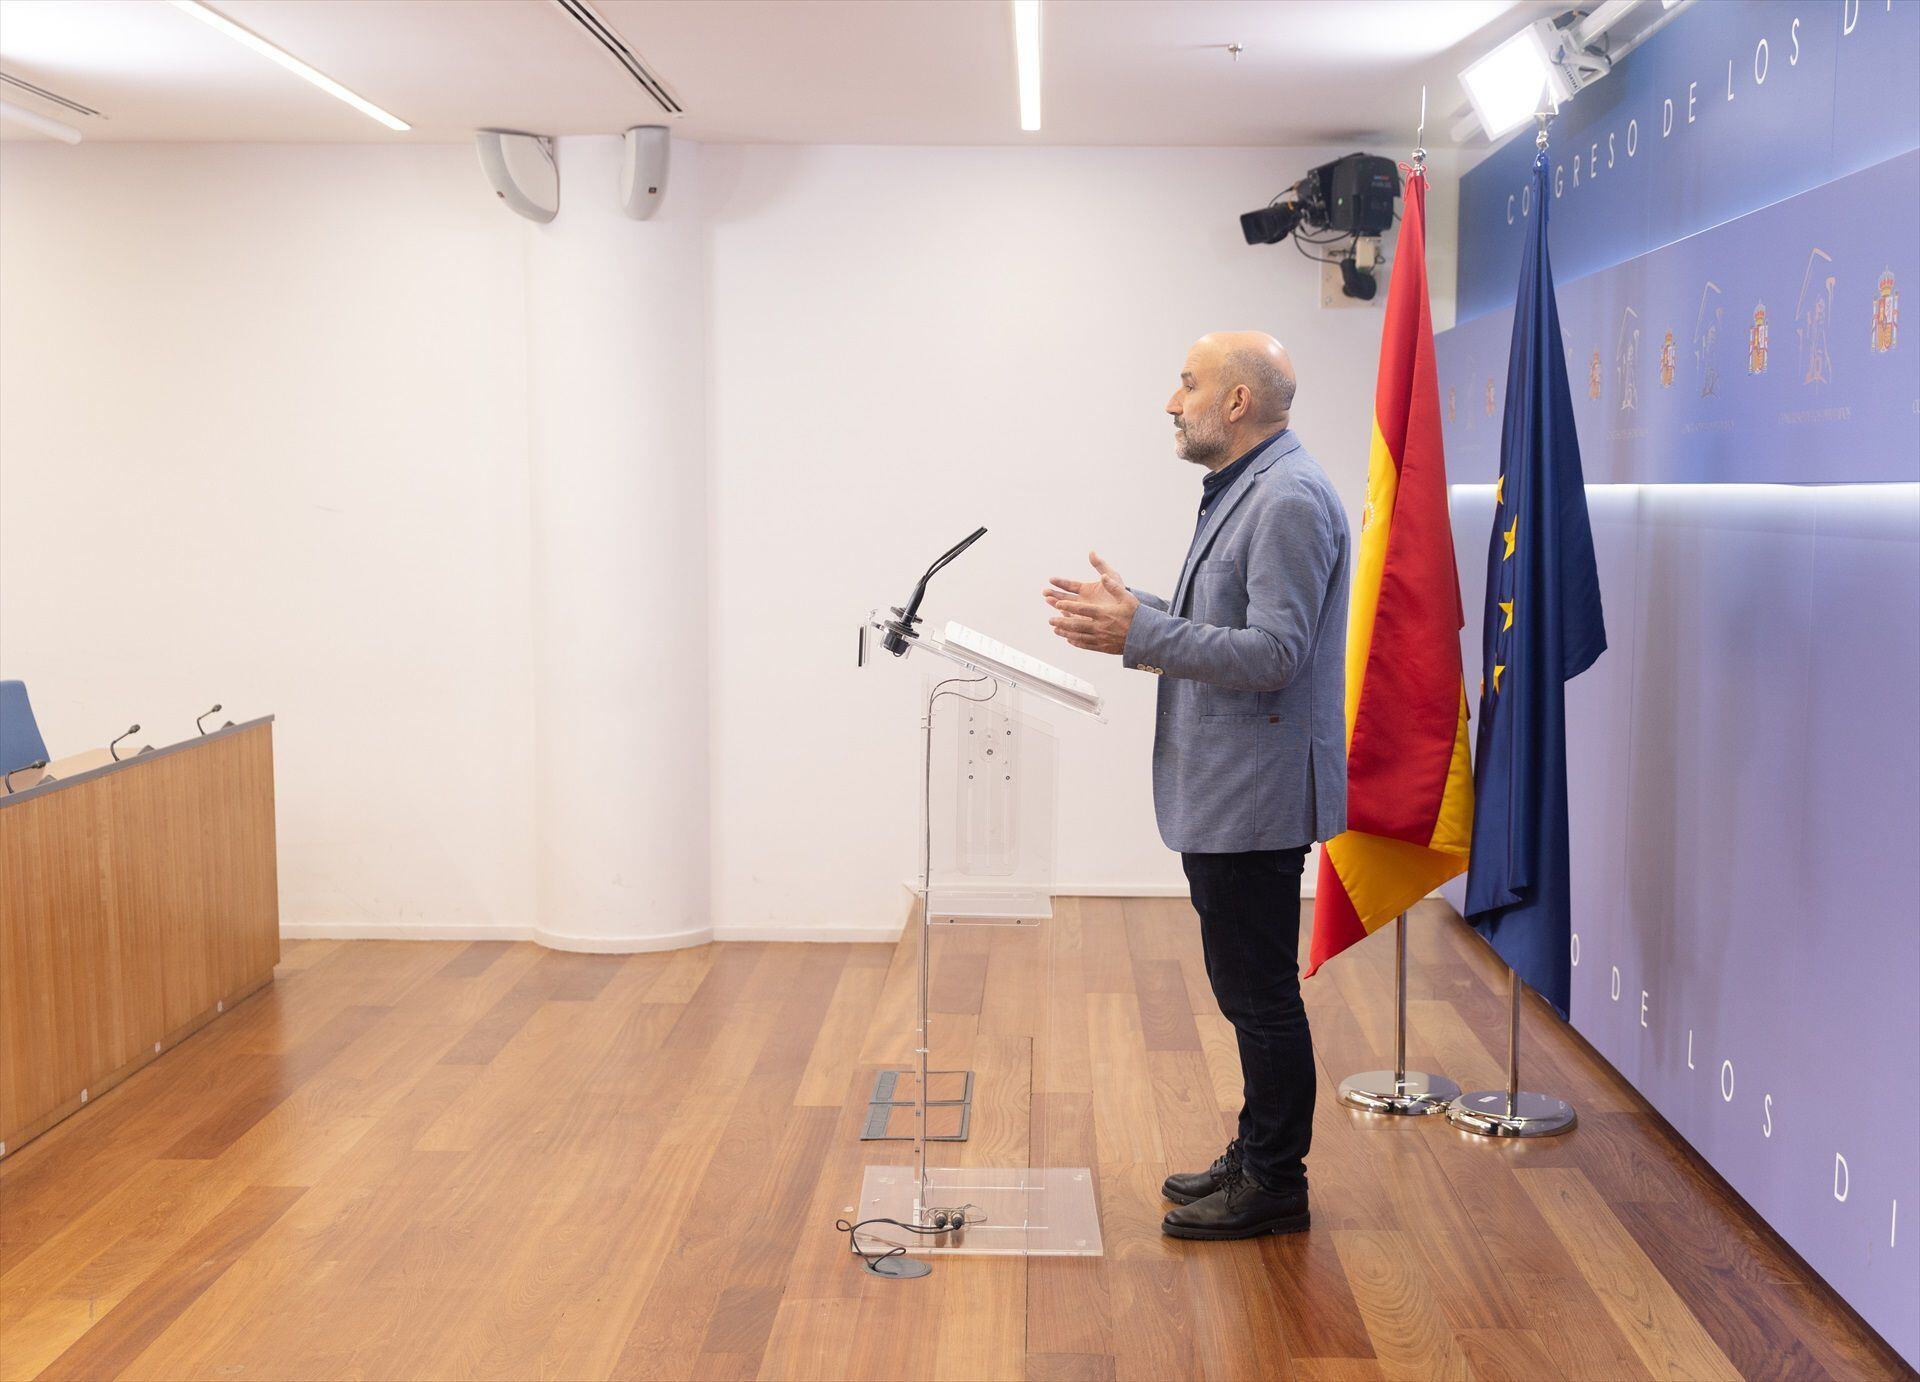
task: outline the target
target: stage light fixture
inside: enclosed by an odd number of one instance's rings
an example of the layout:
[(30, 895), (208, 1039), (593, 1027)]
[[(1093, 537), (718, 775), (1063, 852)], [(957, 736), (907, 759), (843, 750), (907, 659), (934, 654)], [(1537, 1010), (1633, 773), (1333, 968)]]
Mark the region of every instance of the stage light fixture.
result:
[(1541, 108), (1542, 97), (1554, 98), (1548, 96), (1555, 65), (1542, 30), (1544, 21), (1525, 28), (1470, 65), (1460, 75), (1473, 111), (1490, 140), (1496, 140), (1524, 124)]

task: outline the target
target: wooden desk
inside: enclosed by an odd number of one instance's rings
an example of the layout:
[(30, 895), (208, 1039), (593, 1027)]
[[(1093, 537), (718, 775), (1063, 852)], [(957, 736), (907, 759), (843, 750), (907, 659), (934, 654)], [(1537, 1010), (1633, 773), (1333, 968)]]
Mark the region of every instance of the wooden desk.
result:
[(0, 1155), (11, 1153), (271, 980), (279, 955), (271, 717), (267, 717), (0, 796)]

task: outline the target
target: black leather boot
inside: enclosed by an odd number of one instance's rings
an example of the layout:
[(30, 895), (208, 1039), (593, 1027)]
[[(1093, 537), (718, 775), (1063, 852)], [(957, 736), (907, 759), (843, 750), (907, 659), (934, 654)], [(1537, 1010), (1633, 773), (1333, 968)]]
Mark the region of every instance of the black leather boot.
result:
[(1240, 1139), (1236, 1137), (1206, 1171), (1191, 1173), (1174, 1173), (1163, 1182), (1163, 1197), (1177, 1204), (1186, 1205), (1212, 1194), (1221, 1187), (1222, 1179), (1230, 1168), (1240, 1166)]
[(1238, 1239), (1304, 1231), (1311, 1225), (1307, 1191), (1271, 1192), (1248, 1177), (1236, 1161), (1223, 1176), (1220, 1190), (1169, 1212), (1163, 1219), (1163, 1234), (1179, 1238), (1214, 1240)]

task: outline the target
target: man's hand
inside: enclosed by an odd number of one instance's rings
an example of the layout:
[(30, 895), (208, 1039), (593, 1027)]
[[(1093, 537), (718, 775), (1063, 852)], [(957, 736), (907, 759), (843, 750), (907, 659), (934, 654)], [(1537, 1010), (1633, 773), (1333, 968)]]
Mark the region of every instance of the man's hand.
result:
[(1056, 576), (1042, 595), (1057, 613), (1050, 623), (1058, 635), (1077, 648), (1114, 654), (1122, 654), (1139, 601), (1127, 588), (1124, 580), (1095, 553), (1088, 554), (1098, 579), (1082, 582)]

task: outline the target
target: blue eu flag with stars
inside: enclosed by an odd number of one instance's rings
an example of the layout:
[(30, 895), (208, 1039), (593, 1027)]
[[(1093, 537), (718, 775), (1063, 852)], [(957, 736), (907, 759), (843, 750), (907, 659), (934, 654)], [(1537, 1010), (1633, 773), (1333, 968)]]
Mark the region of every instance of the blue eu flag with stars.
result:
[(1590, 666), (1607, 647), (1600, 592), (1547, 240), (1551, 188), (1544, 149), (1535, 162), (1530, 231), (1524, 246), (1510, 356), (1492, 537), (1488, 555), (1482, 677), (1474, 770), (1476, 807), (1466, 897), (1467, 917), (1521, 980), (1547, 998), (1565, 1018), (1570, 998), (1571, 912), (1564, 683)]

